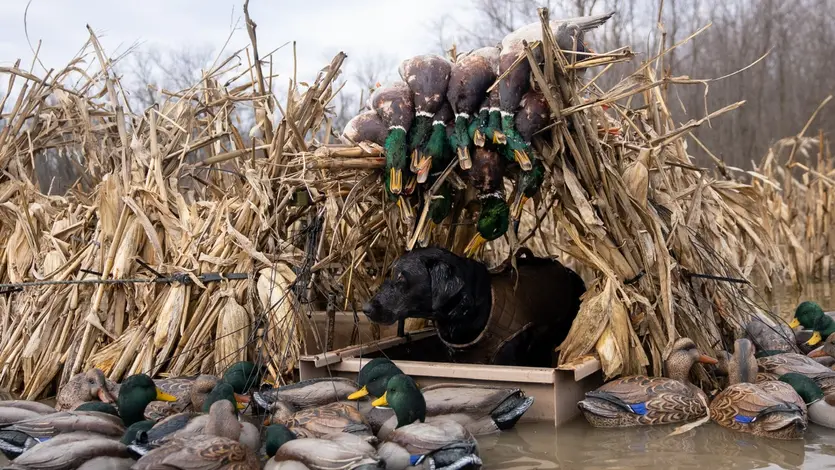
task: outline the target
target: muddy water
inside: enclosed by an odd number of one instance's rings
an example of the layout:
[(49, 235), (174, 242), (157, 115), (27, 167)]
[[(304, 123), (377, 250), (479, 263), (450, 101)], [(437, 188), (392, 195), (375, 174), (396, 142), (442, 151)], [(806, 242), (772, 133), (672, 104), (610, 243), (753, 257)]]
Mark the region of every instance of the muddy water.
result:
[[(610, 430), (593, 428), (581, 417), (555, 430), (550, 423), (520, 424), (514, 429), (492, 437), (479, 440), (486, 469), (641, 469), (645, 468), (722, 470), (727, 469), (814, 469), (835, 468), (835, 430), (811, 425), (803, 440), (785, 441), (760, 438), (727, 430), (715, 424), (710, 423), (678, 436), (666, 437), (674, 428), (668, 426)], [(835, 284), (810, 285), (804, 291), (784, 290), (760, 301), (785, 318), (790, 318), (796, 305), (803, 300), (816, 300), (827, 310), (835, 310)]]

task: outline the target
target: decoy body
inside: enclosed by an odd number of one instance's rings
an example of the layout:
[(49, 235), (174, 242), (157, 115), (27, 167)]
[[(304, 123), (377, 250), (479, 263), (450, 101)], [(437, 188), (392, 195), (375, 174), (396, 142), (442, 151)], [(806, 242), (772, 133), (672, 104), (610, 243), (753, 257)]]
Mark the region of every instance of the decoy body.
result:
[(736, 340), (734, 352), (729, 361), (729, 385), (714, 398), (710, 405), (710, 415), (713, 420), (727, 428), (760, 436), (781, 439), (796, 439), (801, 438), (807, 427), (806, 405), (801, 397), (789, 383), (778, 381), (766, 381), (755, 383), (758, 367), (754, 352), (754, 345), (750, 340), (744, 338)]
[(607, 383), (596, 390), (586, 393), (586, 398), (577, 404), (584, 416), (594, 427), (623, 427), (662, 424), (679, 423), (703, 417), (708, 411), (707, 397), (702, 390), (689, 382), (688, 377), (691, 367), (698, 362), (716, 364), (717, 360), (701, 354), (690, 338), (681, 338), (675, 342), (671, 352), (665, 361), (665, 367), (668, 377), (633, 376), (620, 378)]

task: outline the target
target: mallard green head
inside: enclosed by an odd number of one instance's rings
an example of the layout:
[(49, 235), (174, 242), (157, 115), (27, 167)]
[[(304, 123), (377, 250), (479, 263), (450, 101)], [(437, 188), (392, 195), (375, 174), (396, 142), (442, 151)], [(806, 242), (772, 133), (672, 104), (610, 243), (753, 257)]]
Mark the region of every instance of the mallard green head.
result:
[(236, 395), (233, 388), (230, 384), (223, 382), (217, 384), (213, 390), (207, 394), (202, 410), (204, 413), (208, 413), (212, 405), (216, 402), (222, 400), (227, 400), (234, 405), (235, 408), (239, 410), (245, 408), (245, 405), (236, 400)]
[(446, 182), (441, 187), (439, 192), (432, 197), (434, 198), (430, 201), (429, 214), (430, 220), (436, 225), (440, 225), (443, 221), (450, 214), (452, 207), (452, 193), (450, 187)]
[(118, 417), (120, 416), (117, 409), (114, 405), (97, 401), (92, 401), (83, 403), (77, 407), (76, 407), (74, 411), (92, 411), (110, 414)]
[(265, 450), (267, 456), (272, 457), (276, 454), (279, 448), (287, 442), (296, 439), (295, 434), (282, 424), (273, 424), (266, 427), (265, 442)]
[(531, 147), (516, 129), (514, 120), (515, 116), (511, 113), (502, 112), (502, 130), (506, 138), (507, 156), (518, 163), (523, 170), (528, 171), (532, 170), (532, 164), (530, 156)]
[(151, 420), (143, 420), (132, 424), (128, 426), (123, 436), (120, 441), (122, 444), (128, 445), (134, 442), (139, 434), (149, 431), (156, 423), (155, 421)]
[(385, 393), (378, 399), (372, 402), (372, 406), (390, 406), (394, 411), (398, 421), (397, 428), (411, 424), (417, 421), (424, 422), (426, 415), (426, 402), (421, 392), (412, 378), (403, 374), (398, 374), (389, 379)]
[(121, 384), (117, 401), (119, 412), (125, 425), (129, 426), (139, 421), (144, 420), (144, 413), (145, 409), (149, 403), (156, 400), (168, 402), (175, 402), (177, 398), (160, 390), (149, 376), (145, 374), (138, 374), (127, 377)]
[(498, 193), (494, 193), (481, 197), (481, 208), (476, 226), (478, 232), (469, 243), (465, 249), (465, 256), (472, 257), (485, 242), (494, 240), (500, 237), (506, 233), (510, 222), (510, 212), (508, 204)]
[(811, 347), (816, 345), (833, 334), (835, 334), (835, 320), (824, 314), (817, 318), (813, 328), (813, 336), (805, 343)]
[(523, 171), (520, 173), (514, 198), (512, 218), (514, 222), (518, 222), (521, 218), (522, 210), (527, 200), (536, 195), (544, 181), (545, 173), (545, 169), (540, 160), (535, 158), (533, 168), (529, 171)]
[(355, 400), (368, 395), (375, 397), (380, 397), (386, 392), (387, 384), (392, 377), (403, 373), (392, 361), (384, 357), (371, 359), (360, 371), (358, 377), (358, 385), (362, 388), (348, 396), (348, 400)]
[(813, 328), (818, 320), (822, 316), (826, 316), (821, 307), (817, 303), (810, 301), (804, 301), (796, 308), (795, 315), (789, 325), (793, 329), (801, 325), (802, 325), (806, 328)]
[(226, 383), (232, 386), (235, 393), (240, 394), (246, 394), (251, 389), (260, 385), (267, 371), (266, 366), (257, 367), (253, 362), (247, 361), (240, 361), (230, 365), (223, 373), (221, 381)]
[(788, 373), (780, 376), (779, 380), (788, 384), (791, 385), (804, 401), (808, 405), (816, 402), (825, 397), (821, 388), (810, 378), (798, 373)]

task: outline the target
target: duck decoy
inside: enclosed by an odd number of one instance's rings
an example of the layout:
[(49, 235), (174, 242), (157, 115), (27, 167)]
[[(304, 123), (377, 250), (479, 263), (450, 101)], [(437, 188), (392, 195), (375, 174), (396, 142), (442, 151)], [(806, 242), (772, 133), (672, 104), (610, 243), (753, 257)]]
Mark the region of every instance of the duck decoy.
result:
[(59, 435), (35, 446), (25, 452), (14, 460), (6, 469), (21, 470), (66, 470), (77, 469), (83, 464), (95, 458), (108, 457), (126, 458), (130, 456), (127, 447), (117, 440), (113, 440), (95, 432), (82, 432), (78, 431)]
[[(412, 91), (415, 115), (409, 138), (409, 150), (411, 154), (412, 170), (417, 176), (417, 182), (422, 184), (426, 180), (433, 157), (438, 157), (443, 149), (436, 144), (430, 147), (424, 147), (433, 132), (437, 114), (446, 102), (446, 94), (452, 66), (451, 62), (441, 56), (430, 54), (416, 56), (405, 60), (400, 64), (399, 71), (400, 76)], [(425, 150), (435, 152), (427, 154)]]
[(344, 433), (356, 435), (370, 441), (376, 440), (368, 423), (355, 405), (342, 402), (337, 402), (319, 406), (307, 408), (294, 413), (280, 402), (276, 402), (274, 407), (269, 410), (272, 414), (264, 421), (264, 425), (279, 424), (287, 426), (299, 438), (320, 438), (332, 433)]
[(145, 410), (145, 417), (151, 419), (158, 420), (188, 409), (198, 410), (202, 409), (207, 396), (221, 380), (217, 377), (212, 375), (202, 375), (195, 377), (185, 377), (154, 380), (156, 385), (162, 392), (175, 398), (174, 402), (169, 402), (158, 400), (151, 402)]
[(407, 136), (414, 119), (414, 107), (412, 93), (408, 85), (402, 82), (397, 82), (391, 85), (377, 89), (371, 96), (372, 107), (377, 113), (388, 130), (387, 138), (385, 142), (386, 164), (386, 171), (388, 175), (389, 192), (395, 195), (400, 194), (403, 189), (403, 172), (408, 167)]
[(340, 138), (344, 144), (358, 144), (364, 142), (370, 142), (384, 147), (388, 133), (388, 129), (380, 118), (376, 111), (372, 110), (367, 110), (353, 117), (346, 125)]
[(817, 303), (810, 301), (805, 301), (799, 304), (791, 321), (788, 326), (793, 329), (803, 326), (805, 328), (810, 329), (814, 328), (821, 317), (827, 315)]
[(788, 373), (779, 377), (779, 380), (788, 384), (801, 396), (806, 405), (809, 421), (819, 425), (831, 428), (835, 428), (835, 397), (826, 397), (820, 387), (810, 378), (798, 373)]
[(793, 330), (786, 324), (778, 320), (773, 321), (773, 326), (767, 323), (762, 319), (758, 318), (754, 318), (745, 325), (746, 332), (747, 336), (755, 345), (760, 350), (791, 352), (797, 352), (795, 334)]
[(73, 409), (82, 403), (94, 400), (98, 400), (107, 403), (114, 403), (115, 399), (108, 389), (105, 377), (102, 371), (98, 369), (92, 369), (74, 376), (60, 389), (56, 399), (55, 411), (68, 411)]
[(264, 466), (264, 470), (311, 469), (327, 470), (334, 469), (368, 470), (382, 468), (392, 468), (382, 463), (374, 447), (363, 439), (353, 435), (341, 433), (332, 434), (324, 438), (298, 438), (290, 429), (280, 424), (274, 424), (267, 427), (265, 440), (266, 446), (266, 455), (270, 458)]
[(142, 456), (133, 466), (132, 470), (147, 470), (167, 468), (182, 469), (251, 470), (259, 470), (261, 466), (254, 452), (244, 445), (237, 441), (222, 437), (210, 435), (199, 435), (188, 438), (177, 438), (169, 441)]
[(768, 381), (755, 383), (758, 367), (753, 343), (746, 338), (736, 339), (734, 352), (729, 361), (729, 385), (716, 396), (709, 405), (710, 417), (723, 427), (760, 436), (781, 439), (794, 439), (801, 438), (807, 427), (806, 406), (803, 399), (789, 383), (778, 381)]
[(763, 375), (764, 378), (771, 378), (775, 375), (779, 377), (789, 373), (798, 373), (812, 379), (823, 391), (826, 396), (835, 395), (835, 372), (806, 355), (795, 353), (769, 352), (759, 352), (757, 360), (759, 367), (761, 373), (772, 374), (768, 376)]
[(667, 377), (632, 376), (616, 379), (585, 395), (585, 399), (579, 402), (578, 406), (589, 423), (597, 427), (621, 427), (676, 423), (692, 420), (705, 416), (708, 411), (707, 397), (702, 390), (689, 382), (688, 377), (691, 367), (697, 363), (716, 364), (717, 360), (702, 354), (698, 351), (694, 342), (688, 338), (680, 338), (675, 342), (671, 352), (664, 362)]
[(505, 234), (509, 226), (510, 216), (509, 207), (503, 196), (504, 184), (505, 163), (497, 151), (487, 147), (480, 147), (475, 150), (471, 167), (467, 174), (472, 186), (478, 191), (478, 198), (480, 202), (480, 208), (476, 226), (477, 232), (465, 248), (465, 256), (473, 257), (485, 242), (494, 240)]
[(403, 374), (390, 378), (384, 395), (371, 403), (376, 407), (386, 406), (392, 408), (397, 420), (396, 428), (385, 436), (382, 443), (378, 448), (378, 453), (381, 459), (386, 462), (386, 468), (401, 469), (416, 465), (425, 465), (429, 468), (478, 468), (482, 465), (476, 441), (472, 434), (458, 422), (440, 417), (433, 419), (427, 419), (425, 401), (413, 379)]
[(805, 344), (809, 346), (816, 346), (822, 341), (835, 333), (835, 321), (827, 315), (823, 314), (817, 318), (813, 327), (812, 326), (813, 333), (810, 339)]
[(35, 418), (54, 413), (56, 411), (54, 407), (42, 403), (25, 400), (15, 400), (13, 399), (0, 401), (0, 426), (10, 424), (28, 419)]
[[(459, 422), (473, 435), (478, 436), (512, 428), (530, 407), (535, 399), (525, 395), (521, 389), (461, 384), (437, 384), (418, 390), (422, 395), (427, 418), (449, 419)], [(349, 400), (355, 400), (368, 396), (379, 398), (386, 393), (389, 380), (404, 373), (388, 358), (380, 357), (372, 360), (361, 369), (358, 380), (361, 389), (349, 396)], [(392, 410), (374, 409), (368, 413), (368, 420), (378, 436), (385, 437), (395, 426), (397, 421)], [(421, 400), (407, 392), (401, 394), (402, 407), (412, 406)]]
[(358, 389), (357, 382), (346, 378), (332, 377), (334, 378), (319, 378), (302, 381), (292, 384), (266, 390), (252, 392), (252, 399), (261, 407), (269, 410), (275, 402), (280, 402), (292, 412), (345, 400)]
[(455, 145), (460, 167), (464, 170), (469, 170), (473, 164), (470, 157), (470, 147), (471, 141), (468, 130), (470, 122), (484, 100), (488, 89), (496, 79), (496, 64), (499, 53), (499, 49), (495, 47), (485, 47), (473, 51), (457, 60), (452, 66), (447, 93), (447, 98), (455, 114)]

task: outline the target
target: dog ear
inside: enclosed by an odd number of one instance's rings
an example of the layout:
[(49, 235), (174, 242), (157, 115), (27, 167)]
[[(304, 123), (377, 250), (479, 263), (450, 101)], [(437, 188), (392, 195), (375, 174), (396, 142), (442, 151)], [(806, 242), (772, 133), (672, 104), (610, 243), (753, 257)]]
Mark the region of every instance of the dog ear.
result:
[(457, 273), (453, 266), (439, 260), (432, 260), (429, 269), (431, 282), (432, 302), (432, 307), (433, 311), (438, 311), (459, 294), (464, 287), (464, 281)]

